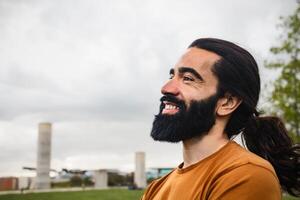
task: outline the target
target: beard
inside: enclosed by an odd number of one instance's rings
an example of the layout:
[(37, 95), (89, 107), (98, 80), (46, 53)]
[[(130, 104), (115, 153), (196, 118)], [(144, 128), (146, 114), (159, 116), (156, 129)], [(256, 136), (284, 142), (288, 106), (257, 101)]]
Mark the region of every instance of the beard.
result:
[[(154, 140), (159, 141), (163, 141), (175, 143), (196, 137), (203, 137), (212, 127), (215, 123), (216, 116), (215, 111), (216, 104), (218, 99), (218, 95), (216, 94), (205, 99), (198, 101), (191, 101), (189, 108), (188, 109), (184, 101), (178, 100), (175, 96), (171, 95), (166, 95), (161, 98), (161, 102), (159, 114), (155, 116), (151, 132), (151, 136)], [(165, 106), (163, 101), (173, 102), (180, 110), (176, 113), (171, 115), (165, 114), (161, 114)]]

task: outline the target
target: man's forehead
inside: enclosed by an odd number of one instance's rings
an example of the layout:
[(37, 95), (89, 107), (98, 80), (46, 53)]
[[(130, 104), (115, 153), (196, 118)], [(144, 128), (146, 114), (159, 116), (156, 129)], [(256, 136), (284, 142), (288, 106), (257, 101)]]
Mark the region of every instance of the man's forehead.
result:
[(188, 48), (184, 54), (182, 55), (180, 59), (176, 65), (176, 68), (179, 67), (183, 66), (198, 67), (205, 69), (206, 68), (210, 68), (215, 62), (221, 58), (220, 56), (213, 52), (212, 52), (202, 49), (194, 47), (190, 47), (192, 48)]

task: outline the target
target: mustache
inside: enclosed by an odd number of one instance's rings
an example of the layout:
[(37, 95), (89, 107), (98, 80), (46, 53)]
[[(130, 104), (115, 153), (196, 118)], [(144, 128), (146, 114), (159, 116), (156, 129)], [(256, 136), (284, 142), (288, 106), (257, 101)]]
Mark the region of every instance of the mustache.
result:
[(180, 108), (181, 108), (185, 107), (185, 103), (184, 101), (177, 98), (173, 95), (167, 94), (163, 96), (162, 96), (160, 100), (162, 104), (164, 102), (162, 101), (167, 101), (175, 104)]

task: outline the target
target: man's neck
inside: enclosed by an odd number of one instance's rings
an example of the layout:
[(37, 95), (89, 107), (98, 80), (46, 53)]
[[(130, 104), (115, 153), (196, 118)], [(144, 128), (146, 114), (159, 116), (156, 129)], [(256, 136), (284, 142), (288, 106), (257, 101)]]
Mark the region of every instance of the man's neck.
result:
[(182, 167), (183, 168), (185, 168), (195, 163), (200, 161), (219, 150), (221, 148), (226, 144), (230, 141), (229, 140), (227, 136), (223, 131), (224, 130), (218, 130), (218, 128), (214, 127), (204, 136), (200, 138), (194, 138), (187, 140), (183, 141), (183, 157), (184, 163)]

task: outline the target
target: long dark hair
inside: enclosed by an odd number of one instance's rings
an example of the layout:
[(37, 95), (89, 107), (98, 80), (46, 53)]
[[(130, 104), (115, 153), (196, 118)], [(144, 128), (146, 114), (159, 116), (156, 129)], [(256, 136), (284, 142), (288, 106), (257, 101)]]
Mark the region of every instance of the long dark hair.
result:
[(195, 47), (207, 50), (215, 53), (222, 57), (216, 62), (211, 69), (218, 79), (218, 89), (219, 95), (223, 96), (228, 93), (241, 99), (243, 101), (233, 113), (225, 129), (229, 139), (242, 132), (243, 138), (248, 149), (252, 152), (269, 161), (274, 168), (279, 179), (282, 189), (295, 196), (300, 196), (300, 148), (299, 144), (293, 144), (283, 123), (279, 117), (267, 116), (261, 117), (257, 109), (257, 103), (259, 98), (260, 88), (260, 80), (258, 67), (256, 61), (249, 52), (233, 43), (223, 40), (212, 38), (203, 38), (194, 41), (189, 47)]

